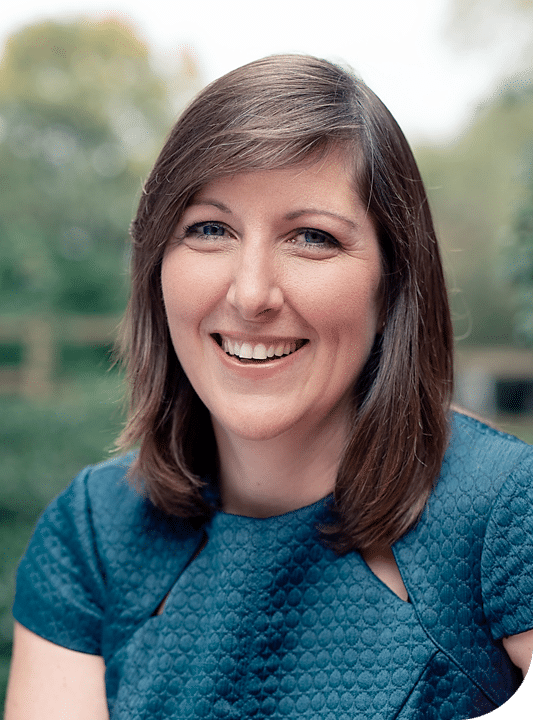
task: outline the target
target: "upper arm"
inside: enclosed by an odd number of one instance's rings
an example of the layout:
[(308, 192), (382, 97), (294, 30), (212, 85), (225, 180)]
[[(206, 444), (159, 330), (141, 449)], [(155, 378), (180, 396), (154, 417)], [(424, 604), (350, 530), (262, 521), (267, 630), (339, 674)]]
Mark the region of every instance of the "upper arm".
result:
[(108, 720), (109, 716), (106, 699), (104, 678), (105, 668), (103, 659), (99, 656), (74, 651), (54, 644), (40, 637), (19, 624), (15, 622), (14, 645), (4, 720), (46, 720), (50, 718), (61, 718), (67, 720)]
[(502, 641), (505, 649), (511, 660), (516, 666), (520, 668), (525, 676), (529, 669), (531, 664), (533, 652), (533, 629), (513, 636), (503, 638)]
[[(505, 647), (514, 663), (527, 670), (531, 656), (529, 629), (533, 626), (533, 448), (527, 448), (521, 461), (516, 465), (503, 484), (491, 507), (486, 527), (481, 558), (481, 578), (483, 610), (494, 640), (503, 639)], [(529, 652), (529, 656), (524, 659), (524, 654)]]

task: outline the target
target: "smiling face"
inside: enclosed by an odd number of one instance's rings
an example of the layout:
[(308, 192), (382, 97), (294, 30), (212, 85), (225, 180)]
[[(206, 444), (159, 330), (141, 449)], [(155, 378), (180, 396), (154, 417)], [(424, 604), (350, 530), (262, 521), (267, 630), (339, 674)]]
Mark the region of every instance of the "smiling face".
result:
[(260, 440), (276, 437), (291, 430), (320, 432), (339, 427), (345, 432), (352, 390), (371, 350), (379, 326), (381, 261), (377, 236), (372, 222), (354, 191), (350, 172), (337, 153), (322, 160), (279, 170), (248, 172), (210, 182), (191, 200), (164, 255), (162, 266), (162, 291), (171, 337), (178, 358), (193, 387), (210, 412), (214, 425), (237, 437)]

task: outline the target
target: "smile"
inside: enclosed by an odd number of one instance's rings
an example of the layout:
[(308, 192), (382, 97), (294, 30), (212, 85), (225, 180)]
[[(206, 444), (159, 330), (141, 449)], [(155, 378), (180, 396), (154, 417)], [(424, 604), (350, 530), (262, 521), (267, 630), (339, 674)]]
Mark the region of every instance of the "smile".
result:
[(227, 338), (217, 333), (212, 336), (217, 343), (227, 355), (234, 356), (241, 361), (270, 362), (291, 354), (295, 352), (308, 343), (308, 339), (288, 340), (278, 340), (267, 343), (255, 343)]

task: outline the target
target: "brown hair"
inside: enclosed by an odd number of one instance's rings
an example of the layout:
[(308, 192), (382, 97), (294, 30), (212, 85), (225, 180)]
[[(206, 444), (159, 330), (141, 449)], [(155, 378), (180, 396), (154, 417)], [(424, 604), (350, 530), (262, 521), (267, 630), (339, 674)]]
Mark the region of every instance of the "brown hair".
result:
[(452, 386), (452, 330), (440, 257), (425, 190), (411, 150), (398, 125), (381, 101), (352, 73), (326, 61), (306, 56), (281, 54), (250, 63), (217, 80), (202, 91), (177, 121), (146, 183), (132, 230), (132, 292), (123, 327), (122, 355), (126, 363), (131, 392), (129, 419), (118, 443), (121, 450), (140, 442), (140, 450), (132, 469), (153, 502), (167, 513), (200, 519), (213, 512), (203, 489), (202, 476), (216, 471), (216, 447), (209, 414), (191, 386), (176, 357), (167, 328), (160, 283), (161, 262), (166, 245), (191, 197), (208, 181), (241, 171), (287, 167), (342, 146), (353, 160), (357, 190), (375, 220), (382, 251), (385, 324), (354, 390), (352, 432), (340, 463), (335, 491), (337, 523), (323, 530), (339, 553), (394, 542), (418, 520), (438, 474), (447, 444), (449, 404)]

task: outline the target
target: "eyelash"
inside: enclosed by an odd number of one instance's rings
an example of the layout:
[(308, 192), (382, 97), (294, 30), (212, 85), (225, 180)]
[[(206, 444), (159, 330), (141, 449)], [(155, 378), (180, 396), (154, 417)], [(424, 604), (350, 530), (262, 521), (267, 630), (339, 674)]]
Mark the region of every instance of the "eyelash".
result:
[[(311, 228), (304, 227), (294, 230), (290, 242), (296, 245), (295, 239), (299, 236), (308, 233), (312, 235), (322, 237), (324, 241), (319, 243), (310, 243), (304, 242), (300, 244), (307, 248), (313, 248), (316, 250), (330, 249), (333, 247), (339, 247), (339, 243), (333, 236), (326, 232)], [(195, 238), (203, 240), (207, 238), (224, 238), (225, 234), (214, 234), (210, 235), (200, 232), (201, 228), (209, 227), (214, 228), (221, 229), (226, 233), (230, 231), (223, 223), (211, 221), (204, 221), (202, 222), (194, 223), (184, 228), (183, 234), (183, 238), (194, 236)]]

